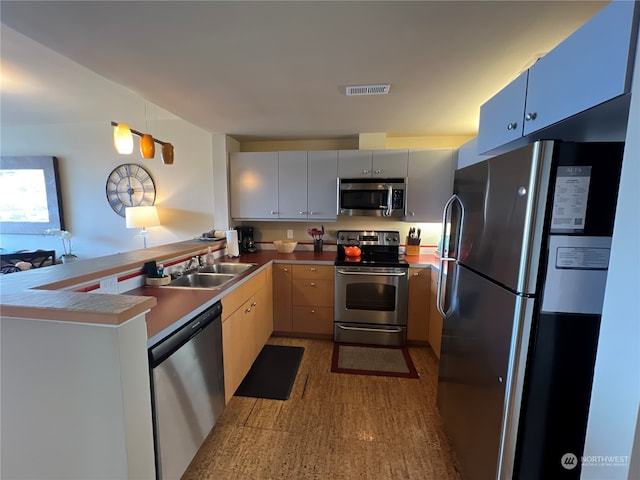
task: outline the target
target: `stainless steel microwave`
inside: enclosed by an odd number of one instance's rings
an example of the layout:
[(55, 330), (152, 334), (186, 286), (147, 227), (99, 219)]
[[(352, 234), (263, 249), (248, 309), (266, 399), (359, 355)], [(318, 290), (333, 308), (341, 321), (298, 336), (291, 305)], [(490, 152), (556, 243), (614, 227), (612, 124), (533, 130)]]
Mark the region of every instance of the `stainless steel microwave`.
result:
[(406, 216), (406, 178), (338, 178), (337, 216), (371, 216), (401, 218)]

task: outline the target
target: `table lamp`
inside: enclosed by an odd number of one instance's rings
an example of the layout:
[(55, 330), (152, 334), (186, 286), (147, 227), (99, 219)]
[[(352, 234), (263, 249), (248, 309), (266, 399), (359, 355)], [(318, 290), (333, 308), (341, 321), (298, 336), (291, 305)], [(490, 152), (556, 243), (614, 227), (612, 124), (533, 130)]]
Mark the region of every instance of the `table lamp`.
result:
[(148, 235), (146, 227), (159, 226), (160, 224), (157, 208), (154, 206), (139, 206), (137, 207), (127, 207), (125, 211), (126, 225), (127, 228), (141, 228), (140, 236), (142, 236), (143, 240), (144, 248), (147, 248), (146, 239)]

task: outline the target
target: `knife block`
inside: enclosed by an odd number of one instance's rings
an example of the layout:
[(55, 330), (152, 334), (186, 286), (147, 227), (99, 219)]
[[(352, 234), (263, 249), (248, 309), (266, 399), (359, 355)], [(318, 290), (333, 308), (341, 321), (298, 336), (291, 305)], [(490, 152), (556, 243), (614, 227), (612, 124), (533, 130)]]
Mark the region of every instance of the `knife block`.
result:
[(416, 255), (420, 255), (420, 238), (416, 238), (406, 237), (405, 255), (413, 256)]

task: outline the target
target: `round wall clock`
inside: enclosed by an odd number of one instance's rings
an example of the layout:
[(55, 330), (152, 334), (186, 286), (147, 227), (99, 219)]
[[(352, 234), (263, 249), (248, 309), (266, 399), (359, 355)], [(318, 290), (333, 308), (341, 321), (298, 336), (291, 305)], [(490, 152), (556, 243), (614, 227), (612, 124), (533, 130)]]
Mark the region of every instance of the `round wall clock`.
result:
[(156, 191), (154, 182), (149, 172), (144, 168), (135, 164), (122, 164), (117, 167), (109, 174), (106, 184), (106, 193), (107, 199), (112, 209), (120, 216), (125, 217), (125, 207), (148, 206), (155, 204)]

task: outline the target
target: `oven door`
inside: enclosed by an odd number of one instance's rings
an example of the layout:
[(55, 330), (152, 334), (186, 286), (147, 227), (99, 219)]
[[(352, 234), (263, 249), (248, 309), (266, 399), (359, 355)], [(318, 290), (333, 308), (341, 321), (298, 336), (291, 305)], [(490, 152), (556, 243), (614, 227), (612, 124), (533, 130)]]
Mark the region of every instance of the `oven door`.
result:
[(335, 321), (339, 322), (396, 326), (407, 326), (408, 272), (407, 268), (383, 267), (346, 267), (336, 266), (335, 295)]

